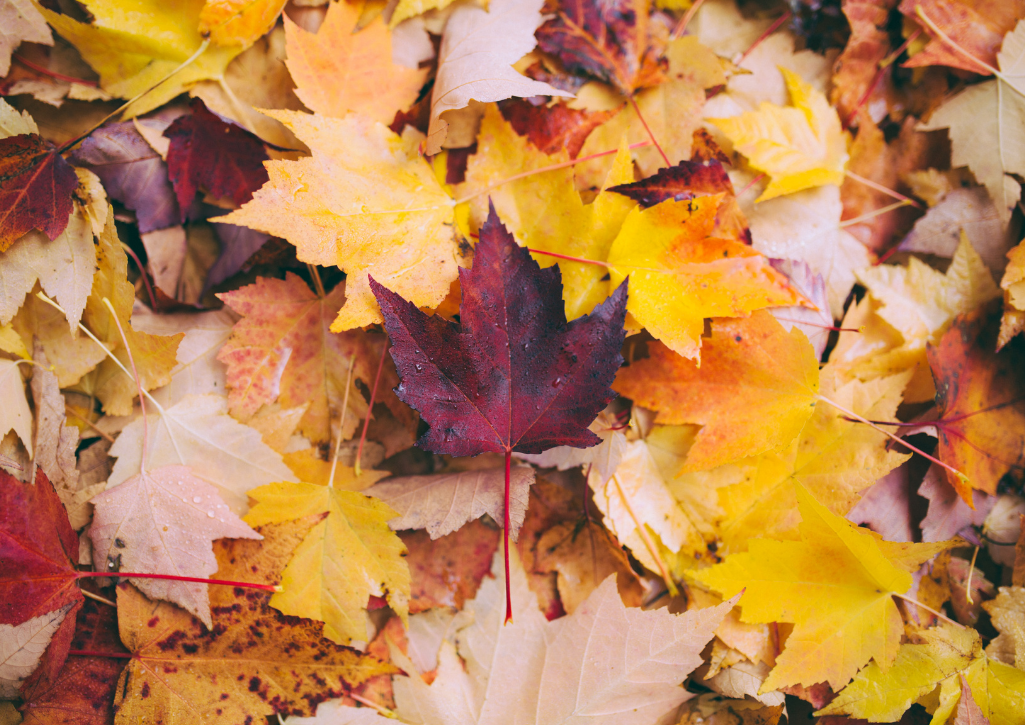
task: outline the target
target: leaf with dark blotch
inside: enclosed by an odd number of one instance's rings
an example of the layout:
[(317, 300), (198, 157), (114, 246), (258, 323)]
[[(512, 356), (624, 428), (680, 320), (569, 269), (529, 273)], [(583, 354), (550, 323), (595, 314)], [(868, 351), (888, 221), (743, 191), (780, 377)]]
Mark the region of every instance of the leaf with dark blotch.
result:
[(1025, 465), (1025, 379), (1021, 363), (1022, 346), (1020, 339), (995, 353), (999, 317), (987, 316), (985, 307), (974, 312), (958, 316), (937, 345), (928, 349), (928, 358), (935, 382), (937, 408), (941, 414), (936, 424), (939, 441), (937, 452), (938, 458), (967, 476), (968, 482), (947, 471), (947, 478), (965, 502), (971, 505), (973, 488), (994, 495), (1002, 477), (1010, 473), (1019, 477)]
[(536, 453), (561, 444), (587, 448), (601, 440), (586, 427), (615, 395), (609, 387), (622, 360), (619, 351), (624, 337), (623, 324), (627, 296), (624, 284), (591, 314), (566, 323), (560, 274), (556, 266), (542, 270), (499, 221), (493, 207), (477, 242), (473, 269), (459, 271), (462, 294), (460, 325), (427, 315), (371, 278), (371, 286), (381, 307), (401, 382), (396, 391), (400, 399), (418, 410), (431, 427), (417, 445), (438, 454), (475, 455), (486, 451)]
[(94, 132), (69, 156), (72, 163), (88, 168), (99, 176), (108, 195), (136, 212), (140, 233), (146, 233), (179, 223), (181, 214), (167, 174), (167, 165), (138, 132), (132, 121), (102, 127)]
[(36, 677), (54, 678), (66, 658), (74, 630), (75, 616), (84, 596), (75, 584), (79, 548), (78, 537), (70, 525), (65, 509), (50, 483), (40, 470), (34, 485), (22, 483), (5, 472), (0, 471), (0, 624), (17, 625), (67, 606), (71, 606), (63, 622), (54, 634), (39, 667), (29, 680), (29, 685)]
[(543, 51), (555, 55), (572, 72), (585, 74), (610, 83), (626, 95), (632, 95), (637, 89), (657, 85), (665, 79), (659, 63), (661, 48), (654, 47), (648, 33), (648, 3), (644, 0), (567, 0), (561, 3), (560, 13), (537, 30), (538, 45)]
[(21, 708), (24, 725), (107, 725), (114, 722), (113, 701), (117, 682), (126, 660), (117, 656), (129, 653), (122, 645), (118, 632), (116, 608), (87, 599), (78, 614), (74, 636), (71, 645), (71, 650), (101, 653), (111, 656), (70, 656), (55, 679), (31, 683), (21, 691), (25, 701)]
[(614, 116), (618, 109), (595, 111), (570, 108), (566, 103), (556, 103), (550, 106), (534, 105), (531, 101), (519, 98), (513, 98), (499, 103), (499, 108), (504, 119), (511, 124), (517, 134), (527, 137), (534, 146), (544, 153), (553, 155), (565, 147), (571, 158), (576, 158), (590, 133), (596, 128)]
[[(201, 187), (217, 198), (226, 198), (240, 206), (250, 200), (254, 194), (269, 178), (263, 163), (268, 157), (261, 140), (236, 125), (227, 123), (208, 110), (201, 99), (195, 97), (190, 104), (192, 114), (178, 117), (164, 132), (170, 143), (167, 159), (170, 177), (181, 209), (186, 210), (191, 205), (196, 192)], [(183, 210), (181, 221), (186, 220)]]
[(13, 242), (34, 229), (40, 229), (52, 241), (67, 227), (72, 208), (72, 194), (78, 186), (78, 178), (72, 168), (48, 142), (37, 134), (22, 134), (0, 139), (0, 251), (5, 251)]

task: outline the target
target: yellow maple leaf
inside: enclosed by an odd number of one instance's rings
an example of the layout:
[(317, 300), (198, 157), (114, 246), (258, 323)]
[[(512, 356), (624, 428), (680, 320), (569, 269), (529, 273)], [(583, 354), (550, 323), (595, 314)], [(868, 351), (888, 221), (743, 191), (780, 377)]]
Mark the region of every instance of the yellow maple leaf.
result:
[(1004, 292), (1004, 310), (998, 342), (998, 350), (1004, 346), (1025, 328), (1025, 244), (1020, 243), (1006, 254), (1009, 260), (1000, 284)]
[[(49, 24), (79, 51), (85, 61), (99, 74), (101, 87), (110, 94), (123, 98), (133, 98), (151, 88), (174, 71), (200, 48), (204, 40), (198, 30), (199, 18), (205, 0), (185, 0), (169, 3), (158, 0), (132, 0), (128, 4), (106, 0), (84, 0), (83, 5), (93, 18), (92, 24), (81, 23), (68, 16), (39, 7)], [(131, 105), (125, 112), (125, 117), (132, 117), (161, 106), (198, 81), (221, 78), (228, 64), (244, 48), (211, 46), (185, 68)]]
[(199, 32), (218, 45), (248, 47), (273, 27), (287, 0), (206, 0), (199, 16)]
[[(792, 539), (796, 534), (799, 518), (792, 484), (796, 482), (812, 491), (816, 499), (835, 514), (843, 515), (857, 502), (859, 493), (909, 457), (887, 449), (888, 437), (869, 426), (849, 420), (842, 412), (825, 402), (818, 401), (814, 412), (797, 438), (781, 453), (770, 452), (715, 469), (706, 474), (719, 484), (719, 504), (724, 514), (717, 525), (723, 552), (743, 551), (751, 538), (760, 534)], [(831, 369), (827, 368), (820, 374), (823, 395), (847, 409), (871, 420), (892, 420), (908, 377), (907, 373), (867, 382), (854, 381), (834, 388)]]
[[(366, 606), (371, 595), (386, 597), (393, 610), (405, 621), (407, 617), (410, 592), (410, 574), (404, 558), (406, 547), (386, 523), (398, 514), (385, 503), (355, 491), (315, 484), (281, 482), (259, 487), (248, 492), (257, 503), (244, 519), (252, 526), (288, 521), (312, 515), (327, 513), (327, 517), (311, 529), (297, 548), (282, 575), (282, 591), (272, 597), (269, 604), (286, 614), (325, 621), (324, 636), (338, 643), (367, 640)], [(363, 471), (368, 486), (389, 474), (382, 471)], [(347, 487), (354, 487), (355, 472), (347, 467), (339, 466)]]
[(392, 63), (392, 36), (380, 16), (356, 32), (360, 15), (359, 6), (344, 2), (330, 4), (323, 23), (317, 33), (310, 33), (284, 16), (287, 48), (286, 64), (297, 87), (295, 93), (310, 110), (323, 115), (342, 117), (349, 111), (357, 111), (385, 124), (391, 122), (397, 110), (405, 109), (414, 102), (428, 71), (409, 68)]
[(727, 598), (747, 588), (740, 602), (742, 622), (785, 622), (795, 624), (784, 649), (760, 691), (766, 692), (789, 685), (827, 682), (835, 689), (847, 683), (861, 667), (873, 659), (884, 669), (896, 658), (904, 628), (903, 619), (891, 596), (905, 594), (913, 584), (911, 573), (923, 562), (956, 542), (905, 544), (888, 543), (870, 531), (861, 529), (819, 503), (804, 486), (794, 483), (800, 517), (800, 541), (752, 540), (746, 553), (729, 555), (724, 563), (692, 573), (693, 578)]
[(689, 358), (699, 358), (704, 318), (741, 316), (765, 307), (794, 305), (805, 301), (790, 285), (786, 277), (772, 268), (766, 257), (740, 242), (709, 237), (715, 225), (717, 209), (722, 198), (721, 194), (680, 201), (668, 200), (644, 210), (635, 208), (629, 213), (609, 251), (608, 261), (611, 287), (616, 288), (625, 278), (630, 277), (627, 311), (655, 337), (676, 353)]
[(932, 725), (947, 723), (962, 697), (962, 675), (982, 714), (995, 724), (1022, 725), (1025, 721), (1025, 672), (997, 661), (983, 654), (979, 635), (974, 629), (945, 625), (919, 632), (914, 643), (902, 645), (890, 667), (882, 667), (877, 663), (870, 664), (828, 705), (815, 715), (836, 715), (845, 714), (875, 722), (896, 722), (914, 702), (921, 702), (933, 716)]
[(443, 10), (453, 3), (455, 0), (399, 0), (393, 12), (390, 23), (392, 27), (409, 18), (417, 16), (433, 10)]
[(794, 327), (789, 333), (767, 312), (757, 311), (748, 318), (714, 320), (711, 337), (703, 341), (701, 365), (677, 355), (658, 342), (648, 345), (649, 357), (619, 370), (613, 389), (637, 403), (658, 412), (657, 421), (666, 424), (699, 423), (702, 427), (686, 457), (685, 470), (704, 470), (773, 449), (780, 450), (797, 437), (814, 410), (819, 378), (818, 360), (805, 334)]
[(399, 137), (382, 124), (355, 113), (340, 119), (289, 111), (266, 111), (268, 115), (280, 121), (311, 149), (314, 155), (294, 161), (285, 160), (265, 162), (270, 179), (241, 209), (219, 218), (218, 222), (237, 224), (285, 238), (296, 246), (299, 260), (313, 264), (338, 266), (347, 274), (346, 300), (330, 330), (337, 332), (384, 321), (368, 283), (370, 273), (380, 283), (420, 307), (434, 307), (445, 298), (457, 273), (457, 245), (454, 237), (452, 200), (442, 189), (426, 161), (416, 153), (416, 137)]
[[(135, 288), (127, 279), (127, 257), (117, 236), (112, 208), (96, 247), (97, 267), (90, 295), (87, 299), (83, 317), (85, 323), (127, 369), (132, 369), (133, 362), (142, 388), (149, 390), (165, 385), (171, 381), (171, 371), (177, 365), (177, 348), (185, 333), (166, 336), (154, 335), (134, 330), (130, 322), (135, 298)], [(131, 415), (133, 401), (138, 393), (136, 382), (132, 377), (125, 374), (121, 366), (108, 358), (103, 360), (93, 374), (91, 386), (103, 405), (105, 412), (111, 415)], [(132, 354), (131, 362), (124, 349), (122, 330)], [(104, 299), (108, 299), (118, 320), (112, 314)]]
[(764, 101), (757, 111), (750, 111), (734, 117), (708, 119), (725, 133), (738, 151), (746, 156), (752, 167), (771, 176), (771, 182), (756, 201), (761, 201), (826, 184), (842, 185), (847, 159), (847, 139), (835, 109), (831, 106), (825, 96), (788, 69), (781, 67), (793, 107), (781, 107)]

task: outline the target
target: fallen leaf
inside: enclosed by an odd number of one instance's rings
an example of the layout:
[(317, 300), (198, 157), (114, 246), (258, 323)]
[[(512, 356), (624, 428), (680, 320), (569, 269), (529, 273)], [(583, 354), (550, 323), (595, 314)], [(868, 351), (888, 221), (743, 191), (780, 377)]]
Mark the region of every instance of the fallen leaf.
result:
[(978, 490), (972, 490), (973, 505), (970, 507), (960, 496), (955, 488), (948, 481), (944, 470), (934, 463), (927, 471), (918, 491), (918, 495), (929, 500), (929, 507), (926, 515), (920, 524), (923, 541), (928, 542), (950, 539), (967, 526), (982, 526), (996, 499)]
[[(286, 111), (269, 112), (312, 148), (313, 156), (296, 161), (271, 161), (266, 164), (270, 179), (243, 208), (219, 219), (223, 223), (238, 224), (286, 238), (296, 246), (298, 259), (312, 264), (337, 265), (347, 273), (346, 302), (332, 326), (335, 331), (348, 330), (383, 320), (366, 280), (371, 269), (379, 281), (385, 282), (420, 306), (436, 306), (445, 297), (456, 274), (456, 244), (452, 237), (452, 201), (438, 184), (424, 159), (415, 154), (415, 148), (380, 124), (357, 114), (338, 119)], [(293, 193), (297, 178), (303, 178), (302, 190)]]
[(649, 22), (648, 3), (634, 0), (619, 0), (609, 3), (592, 0), (572, 0), (560, 4), (558, 14), (537, 30), (538, 42), (541, 49), (556, 56), (569, 71), (588, 75), (611, 84), (627, 97), (641, 88), (657, 85), (665, 79), (659, 60), (663, 45), (649, 34)]
[[(275, 482), (296, 480), (279, 455), (263, 443), (256, 431), (237, 422), (227, 415), (227, 402), (223, 397), (214, 395), (189, 395), (173, 406), (148, 415), (148, 453), (147, 466), (150, 470), (164, 466), (184, 465), (190, 468), (195, 476), (216, 488), (219, 495), (235, 515), (242, 515), (248, 508), (247, 491), (258, 486)], [(109, 453), (117, 459), (108, 481), (108, 489), (117, 486), (141, 472), (144, 431), (146, 427), (140, 418), (125, 426)]]
[(783, 275), (775, 271), (764, 256), (739, 242), (712, 237), (720, 196), (703, 196), (684, 201), (668, 200), (644, 210), (636, 208), (629, 213), (609, 251), (608, 261), (611, 286), (616, 286), (629, 276), (631, 293), (626, 310), (656, 338), (678, 355), (699, 359), (704, 318), (740, 316), (765, 307), (797, 304), (801, 300)]
[(287, 0), (207, 0), (200, 11), (198, 29), (201, 35), (208, 37), (216, 44), (222, 46), (238, 46), (247, 47), (273, 27)]
[(21, 42), (27, 42), (53, 45), (53, 38), (45, 20), (28, 0), (5, 0), (0, 7), (0, 24), (4, 28), (0, 37), (0, 77), (6, 77), (10, 68), (11, 55)]
[(71, 167), (50, 143), (37, 134), (23, 134), (0, 138), (0, 214), (0, 251), (5, 251), (19, 238), (35, 229), (39, 229), (52, 241), (66, 229), (72, 210), (72, 193), (78, 185), (78, 178)]
[(181, 211), (180, 222), (184, 222), (197, 190), (201, 188), (214, 197), (228, 199), (239, 206), (249, 201), (253, 195), (269, 178), (262, 162), (268, 159), (262, 143), (256, 137), (240, 127), (225, 122), (208, 110), (201, 99), (195, 98), (189, 103), (192, 113), (180, 116), (169, 125), (163, 134), (170, 142), (167, 158), (169, 178), (174, 188)]
[(801, 520), (799, 541), (750, 540), (748, 553), (729, 555), (724, 563), (690, 573), (695, 580), (727, 597), (746, 589), (741, 605), (743, 622), (792, 622), (795, 626), (771, 673), (762, 686), (763, 692), (794, 684), (811, 684), (826, 681), (835, 689), (848, 682), (862, 666), (874, 659), (879, 668), (889, 667), (897, 655), (904, 623), (891, 595), (904, 595), (912, 586), (911, 571), (954, 542), (927, 544), (894, 544), (855, 526), (816, 501), (804, 486), (795, 484)]
[(990, 725), (990, 720), (984, 716), (980, 708), (976, 703), (969, 685), (963, 674), (960, 675), (961, 695), (955, 715), (954, 725)]
[(26, 449), (30, 452), (34, 451), (33, 440), (33, 417), (27, 402), (23, 377), (17, 362), (0, 358), (0, 395), (5, 401), (3, 413), (0, 417), (0, 430), (3, 435), (13, 430), (21, 440)]
[[(504, 469), (485, 469), (417, 476), (390, 478), (367, 489), (365, 493), (381, 500), (399, 514), (388, 523), (393, 530), (426, 529), (432, 539), (437, 539), (488, 513), (495, 522), (504, 521)], [(517, 466), (510, 469), (510, 539), (515, 541), (527, 510), (529, 487), (534, 483), (535, 473), (531, 467)]]
[[(962, 692), (961, 675), (965, 676), (975, 701), (983, 710), (983, 714), (999, 722), (1022, 723), (1025, 704), (1025, 675), (1011, 667), (990, 659), (983, 654), (978, 634), (973, 629), (944, 626), (918, 632), (918, 643), (902, 644), (891, 666), (884, 670), (875, 661), (869, 665), (828, 705), (815, 715), (847, 714), (876, 721), (896, 721), (914, 701), (927, 697), (935, 709), (933, 717), (934, 722), (946, 722), (957, 708)], [(938, 697), (928, 695), (938, 688)]]
[(953, 257), (960, 242), (962, 230), (993, 275), (1001, 274), (1007, 265), (1007, 253), (1012, 242), (1004, 231), (1000, 216), (984, 187), (953, 189), (947, 194), (920, 219), (916, 222), (914, 228), (898, 245), (901, 250), (937, 255), (948, 259)]
[(996, 319), (988, 319), (984, 309), (959, 316), (935, 346), (928, 349), (929, 364), (936, 381), (938, 419), (935, 425), (939, 439), (937, 457), (964, 475), (964, 479), (947, 470), (947, 479), (965, 502), (971, 505), (973, 487), (992, 495), (1005, 474), (1022, 469), (1025, 459), (1022, 443), (1025, 439), (1025, 383), (1019, 366), (1013, 360), (1018, 345), (1006, 347), (1001, 353), (995, 352), (997, 333)]
[(1013, 31), (1004, 36), (1003, 44), (997, 58), (1001, 73), (999, 78), (969, 87), (940, 106), (919, 129), (932, 130), (947, 128), (952, 147), (951, 167), (968, 166), (977, 180), (985, 186), (996, 207), (1002, 221), (1006, 225), (1021, 194), (1020, 185), (1011, 175), (1025, 173), (1025, 147), (1023, 131), (1017, 121), (1025, 112), (1025, 25), (1019, 22)]
[(725, 133), (739, 152), (745, 155), (752, 167), (770, 176), (772, 180), (756, 201), (761, 201), (827, 184), (842, 184), (848, 157), (846, 139), (835, 111), (824, 96), (790, 70), (781, 67), (792, 105), (785, 108), (763, 102), (758, 110), (745, 113), (738, 117), (708, 119)]
[(503, 118), (514, 128), (517, 134), (527, 137), (535, 148), (545, 154), (552, 155), (564, 149), (571, 158), (577, 158), (590, 132), (613, 116), (611, 111), (591, 112), (586, 110), (570, 108), (565, 102), (556, 102), (551, 105), (536, 105), (530, 101), (515, 97), (499, 102), (498, 106)]
[(29, 295), (12, 322), (12, 327), (22, 339), (35, 339), (42, 347), (60, 386), (66, 388), (77, 384), (106, 357), (106, 352), (84, 333), (73, 338), (65, 314), (33, 295)]
[(999, 633), (986, 648), (986, 654), (991, 658), (1020, 669), (1020, 665), (1025, 664), (1025, 627), (1022, 622), (1022, 618), (1025, 613), (1025, 588), (1016, 586), (1012, 587), (1000, 587), (999, 592), (994, 599), (982, 602), (982, 608), (989, 613), (993, 625)]
[(285, 16), (285, 29), (287, 41), (288, 69), (297, 85), (296, 94), (311, 111), (326, 116), (344, 117), (348, 111), (355, 111), (384, 124), (390, 123), (398, 110), (405, 110), (415, 101), (428, 72), (392, 63), (393, 35), (379, 16), (368, 25), (357, 28), (361, 13), (357, 7), (346, 3), (332, 3), (328, 7), (323, 23), (316, 34), (308, 32)]
[[(409, 608), (411, 614), (444, 611), (437, 608), (463, 607), (466, 601), (474, 598), (483, 579), (490, 574), (492, 561), (501, 537), (500, 531), (477, 520), (468, 523), (452, 533), (431, 540), (428, 531), (400, 531), (399, 535), (408, 550), (406, 560), (411, 576), (411, 588)], [(410, 637), (415, 629), (414, 617), (410, 616)]]
[(450, 16), (446, 25), (438, 55), (438, 69), (432, 94), (426, 153), (432, 155), (440, 152), (448, 134), (449, 123), (443, 116), (444, 112), (465, 108), (473, 99), (483, 104), (498, 101), (514, 96), (527, 97), (540, 95), (563, 96), (571, 95), (546, 84), (526, 78), (512, 68), (512, 64), (534, 48), (537, 42), (533, 33), (543, 21), (541, 13), (542, 0), (492, 0), (487, 11), (475, 6), (458, 7)]
[(658, 412), (657, 422), (671, 425), (699, 423), (702, 427), (687, 455), (684, 471), (705, 470), (770, 450), (781, 450), (798, 435), (813, 412), (818, 390), (818, 363), (810, 344), (801, 331), (787, 333), (767, 312), (757, 311), (747, 318), (715, 320), (710, 338), (703, 339), (700, 365), (674, 353), (660, 343), (648, 344), (649, 357), (635, 362), (618, 373), (613, 389), (637, 403)]
[(616, 472), (627, 447), (627, 440), (623, 433), (616, 429), (618, 424), (613, 417), (604, 412), (591, 424), (590, 429), (603, 440), (599, 445), (590, 448), (582, 449), (569, 446), (559, 446), (548, 450), (540, 454), (519, 454), (515, 456), (539, 468), (557, 468), (561, 471), (583, 466), (592, 466), (602, 480), (607, 480)]
[(74, 605), (69, 603), (62, 608), (33, 618), (16, 625), (0, 624), (0, 685), (0, 696), (10, 700), (18, 697), (19, 689), (24, 682), (38, 667), (41, 659), (55, 634)]
[[(89, 533), (93, 546), (93, 558), (103, 570), (164, 574), (207, 579), (217, 568), (211, 547), (213, 540), (221, 538), (258, 538), (257, 534), (228, 509), (214, 487), (198, 478), (185, 466), (164, 466), (146, 470), (95, 496), (92, 500), (95, 512)], [(148, 597), (174, 602), (200, 619), (208, 628), (212, 626), (206, 585), (200, 583), (151, 579), (130, 579)]]
[[(118, 682), (115, 704), (117, 725), (143, 721), (194, 722), (197, 717), (212, 725), (228, 725), (271, 714), (312, 714), (316, 704), (331, 697), (338, 697), (372, 676), (395, 672), (395, 667), (322, 639), (322, 625), (283, 615), (269, 606), (270, 593), (216, 586), (210, 592), (211, 608), (216, 624), (213, 630), (174, 605), (149, 600), (127, 582), (117, 588), (119, 627), (123, 641), (133, 656)], [(263, 542), (229, 541), (215, 543), (219, 578), (275, 584), (297, 544), (315, 522), (309, 517), (299, 522), (262, 528)]]
[[(991, 75), (981, 63), (995, 66), (1005, 34), (1014, 29), (1016, 23), (1025, 13), (1025, 2), (1018, 0), (997, 3), (975, 0), (902, 0), (898, 10), (919, 25), (930, 38), (927, 44), (904, 63), (904, 67), (921, 68), (933, 65), (942, 65), (965, 70), (976, 74)], [(921, 11), (959, 47), (961, 52), (954, 49), (917, 16)]]
[(493, 569), (496, 578), (485, 580), (476, 596), (465, 608), (474, 614), (473, 622), (456, 633), (459, 653), (468, 663), (464, 670), (451, 644), (442, 644), (438, 674), (430, 687), (419, 677), (406, 657), (393, 646), (392, 660), (412, 676), (394, 679), (398, 717), (425, 725), (483, 724), (519, 720), (547, 724), (573, 720), (630, 725), (652, 722), (677, 707), (687, 696), (678, 683), (701, 661), (698, 654), (731, 604), (674, 616), (664, 609), (645, 612), (624, 607), (611, 575), (569, 617), (547, 623), (538, 610), (517, 557), (513, 557), (511, 587), (516, 605), (513, 623), (503, 625), (502, 606), (504, 578), (498, 552)]
[[(230, 412), (237, 418), (246, 421), (263, 405), (278, 400), (285, 408), (310, 403), (300, 428), (315, 444), (331, 439), (332, 422), (344, 417), (342, 439), (350, 439), (367, 411), (367, 404), (355, 385), (357, 378), (369, 386), (374, 380), (382, 342), (359, 329), (334, 334), (329, 328), (337, 310), (345, 301), (346, 284), (339, 284), (325, 296), (316, 295), (299, 276), (288, 272), (284, 280), (258, 277), (255, 283), (218, 296), (235, 312), (243, 317), (235, 326), (231, 337), (217, 353), (217, 359), (226, 365)], [(398, 382), (390, 368), (378, 384), (379, 396), (396, 408), (400, 405), (388, 391)], [(351, 367), (352, 381), (349, 392), (344, 388)], [(347, 398), (349, 407), (343, 411), (340, 406)]]
[(769, 313), (789, 332), (795, 328), (803, 332), (813, 346), (817, 360), (821, 358), (830, 340), (830, 333), (834, 326), (824, 277), (812, 269), (810, 265), (799, 260), (770, 260), (770, 264), (779, 271), (787, 275), (791, 284), (801, 296), (816, 306), (817, 310), (799, 306), (770, 308)]
[(885, 102), (886, 94), (892, 83), (889, 73), (884, 74), (881, 83), (877, 79), (877, 75), (886, 71), (879, 65), (892, 50), (889, 36), (886, 29), (889, 12), (897, 5), (897, 0), (848, 0), (840, 6), (850, 25), (851, 36), (836, 62), (830, 99), (842, 119), (849, 119), (861, 108), (871, 108), (881, 99)]
[[(901, 542), (914, 542), (915, 536), (911, 506), (911, 498), (913, 494), (909, 478), (908, 463), (905, 462), (882, 477), (875, 483), (861, 493), (861, 498), (846, 514), (847, 520), (860, 525), (866, 525), (888, 541)], [(927, 542), (950, 539), (958, 532), (954, 531), (948, 535), (940, 538), (926, 538), (923, 533), (922, 539)]]

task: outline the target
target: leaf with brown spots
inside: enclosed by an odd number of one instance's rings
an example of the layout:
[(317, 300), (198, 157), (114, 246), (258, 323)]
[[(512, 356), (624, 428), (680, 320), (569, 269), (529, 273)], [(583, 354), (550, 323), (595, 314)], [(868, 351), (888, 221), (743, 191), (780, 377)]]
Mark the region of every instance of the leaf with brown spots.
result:
[[(353, 650), (322, 639), (323, 624), (283, 615), (269, 606), (270, 593), (239, 588), (215, 587), (209, 592), (214, 628), (208, 629), (199, 621), (174, 605), (150, 601), (129, 583), (118, 587), (118, 609), (121, 637), (134, 656), (119, 680), (115, 700), (116, 724), (159, 723), (166, 725), (242, 725), (273, 714), (312, 715), (318, 702), (343, 695), (373, 676), (397, 672), (395, 667)], [(294, 548), (322, 517), (314, 516), (281, 525), (261, 528), (265, 541), (219, 540), (215, 546), (220, 578), (263, 583), (276, 583)]]
[(23, 235), (38, 227), (52, 241), (67, 227), (72, 210), (72, 194), (78, 185), (78, 179), (72, 168), (49, 143), (37, 134), (21, 134), (0, 139), (0, 230), (0, 251), (4, 251)]
[(432, 540), (426, 531), (404, 531), (399, 534), (409, 551), (406, 560), (410, 570), (412, 584), (409, 611), (414, 614), (438, 607), (454, 606), (461, 609), (465, 601), (474, 597), (481, 582), (490, 570), (492, 559), (498, 547), (500, 531), (477, 520), (469, 523), (456, 531)]

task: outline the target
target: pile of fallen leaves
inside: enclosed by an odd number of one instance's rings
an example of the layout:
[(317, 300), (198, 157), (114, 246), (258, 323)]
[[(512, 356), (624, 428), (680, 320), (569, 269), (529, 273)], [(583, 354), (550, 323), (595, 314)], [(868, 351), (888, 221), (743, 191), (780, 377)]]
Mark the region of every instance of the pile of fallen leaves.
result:
[(0, 723), (347, 724), (593, 723), (655, 725), (898, 722), (1025, 724), (1025, 250), (1020, 182), (1025, 178), (1025, 0), (356, 0), (0, 0)]

